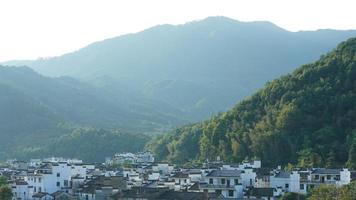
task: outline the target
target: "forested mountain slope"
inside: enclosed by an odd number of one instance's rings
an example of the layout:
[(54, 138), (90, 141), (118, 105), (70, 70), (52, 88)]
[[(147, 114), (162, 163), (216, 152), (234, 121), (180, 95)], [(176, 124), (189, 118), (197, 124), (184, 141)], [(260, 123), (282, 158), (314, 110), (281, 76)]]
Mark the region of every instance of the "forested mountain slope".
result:
[[(54, 146), (54, 139), (61, 138), (73, 132), (73, 127), (93, 127), (94, 131), (88, 133), (106, 129), (106, 135), (111, 137), (98, 137), (94, 134), (92, 138), (98, 143), (94, 146), (91, 159), (97, 155), (97, 159), (102, 159), (99, 149), (105, 149), (105, 143), (121, 140), (127, 142), (125, 138), (134, 140), (142, 148), (147, 138), (141, 138), (129, 133), (154, 133), (169, 129), (173, 126), (184, 123), (176, 114), (180, 113), (169, 106), (145, 99), (140, 99), (133, 96), (129, 96), (124, 92), (115, 92), (92, 86), (68, 77), (51, 78), (40, 75), (28, 67), (0, 67), (0, 159), (16, 156), (26, 157), (26, 155), (47, 155), (51, 153), (58, 155), (70, 155), (69, 149), (78, 147), (79, 141), (86, 147), (78, 150), (78, 155), (87, 155), (89, 145), (93, 143), (88, 135), (75, 135), (66, 139), (66, 143), (73, 144), (71, 148), (64, 149), (59, 147), (67, 146), (62, 140), (56, 141)], [(123, 148), (122, 142), (117, 142), (116, 151), (122, 151), (134, 150), (139, 148)], [(108, 154), (115, 153), (113, 146)], [(72, 143), (67, 140), (73, 139)], [(61, 151), (52, 147), (62, 149)], [(111, 131), (113, 129), (121, 131)]]
[(217, 156), (227, 161), (240, 161), (246, 158), (259, 157), (265, 165), (274, 166), (281, 164), (291, 163), (306, 167), (345, 165), (355, 168), (356, 162), (356, 39), (354, 38), (340, 44), (335, 50), (334, 50), (313, 63), (301, 66), (292, 73), (270, 82), (263, 88), (253, 95), (247, 98), (228, 111), (201, 123), (189, 125), (178, 129), (166, 135), (156, 138), (147, 146), (158, 155), (160, 159), (183, 163), (195, 160), (216, 159)]

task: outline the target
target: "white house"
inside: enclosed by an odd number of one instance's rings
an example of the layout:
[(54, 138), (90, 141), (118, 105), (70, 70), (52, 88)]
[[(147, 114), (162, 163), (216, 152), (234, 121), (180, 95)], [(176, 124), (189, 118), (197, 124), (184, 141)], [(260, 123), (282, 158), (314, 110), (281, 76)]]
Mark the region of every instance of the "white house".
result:
[(241, 175), (245, 172), (239, 170), (214, 170), (205, 176), (205, 183), (200, 183), (199, 188), (201, 192), (212, 193), (216, 193), (217, 195), (221, 195), (225, 197), (226, 198), (242, 198), (243, 196), (243, 187), (242, 183), (244, 182)]

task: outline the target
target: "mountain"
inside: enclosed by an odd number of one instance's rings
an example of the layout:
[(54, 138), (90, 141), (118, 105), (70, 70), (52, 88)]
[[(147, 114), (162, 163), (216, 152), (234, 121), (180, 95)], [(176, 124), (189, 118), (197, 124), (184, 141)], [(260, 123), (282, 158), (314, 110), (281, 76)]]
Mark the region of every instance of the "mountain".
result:
[(10, 155), (19, 159), (40, 158), (53, 156), (71, 158), (79, 158), (84, 160), (87, 162), (103, 162), (106, 157), (109, 157), (119, 152), (138, 152), (143, 151), (145, 144), (149, 141), (150, 137), (144, 134), (127, 133), (115, 130), (109, 130), (90, 128), (62, 128), (67, 132), (58, 136), (39, 144), (23, 145), (23, 144), (13, 149)]
[(301, 66), (292, 73), (267, 83), (264, 88), (242, 101), (229, 111), (218, 115), (206, 121), (178, 128), (169, 134), (158, 137), (149, 143), (147, 148), (155, 152), (159, 159), (172, 161), (178, 163), (183, 163), (209, 159), (214, 160), (219, 156), (222, 160), (235, 161), (240, 161), (246, 158), (260, 158), (266, 166), (286, 165), (290, 163), (302, 167), (320, 166), (333, 167), (347, 166), (356, 169), (356, 37), (340, 44), (336, 49), (322, 57), (316, 62)]
[[(31, 149), (40, 147), (43, 148), (48, 144), (52, 144), (52, 140), (57, 137), (61, 137), (73, 131), (67, 127), (94, 127), (95, 129), (120, 129), (119, 134), (140, 133), (154, 133), (171, 129), (172, 127), (186, 122), (179, 117), (179, 111), (163, 103), (135, 97), (133, 93), (128, 94), (124, 91), (116, 91), (106, 90), (100, 87), (96, 87), (68, 77), (53, 78), (42, 76), (31, 69), (27, 67), (6, 67), (0, 66), (0, 150), (0, 158), (8, 157), (14, 151), (21, 152), (25, 147)], [(92, 149), (102, 148), (105, 144), (101, 142), (101, 146)], [(132, 135), (126, 135), (127, 138), (136, 138)], [(56, 152), (54, 148), (47, 152)], [(89, 141), (81, 141), (85, 144)], [(137, 144), (141, 144), (138, 139)], [(120, 145), (116, 148), (120, 150)], [(86, 153), (81, 150), (80, 153)]]
[(161, 25), (136, 33), (117, 37), (94, 43), (77, 51), (57, 57), (32, 61), (14, 61), (5, 63), (11, 65), (26, 65), (45, 75), (54, 77), (63, 76), (70, 76), (92, 84), (102, 86), (109, 90), (134, 92), (140, 98), (159, 100), (181, 111), (185, 119), (192, 121), (206, 119), (215, 113), (229, 109), (238, 101), (254, 92), (266, 82), (294, 70), (299, 65), (318, 59), (320, 55), (329, 51), (338, 43), (356, 35), (356, 31), (319, 30), (315, 31), (289, 32), (269, 22), (242, 22), (223, 17), (210, 17), (206, 19), (175, 26), (171, 25)]
[(45, 77), (26, 67), (0, 67), (0, 83), (16, 90), (32, 99), (36, 103), (47, 109), (50, 112), (59, 117), (64, 121), (71, 122), (87, 126), (93, 126), (103, 128), (119, 128), (129, 131), (138, 131), (147, 132), (173, 125), (181, 121), (179, 119), (168, 115), (176, 110), (162, 104), (155, 105), (156, 101), (151, 103), (148, 99), (139, 99), (131, 94), (131, 96), (123, 91), (114, 92), (97, 87), (95, 87), (68, 77), (53, 78)]

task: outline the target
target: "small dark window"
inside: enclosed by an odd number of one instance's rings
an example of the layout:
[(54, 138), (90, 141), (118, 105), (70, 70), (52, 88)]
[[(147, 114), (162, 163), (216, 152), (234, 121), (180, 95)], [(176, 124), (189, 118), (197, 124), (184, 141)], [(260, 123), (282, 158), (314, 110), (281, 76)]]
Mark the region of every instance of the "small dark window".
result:
[(289, 184), (285, 184), (285, 188), (289, 188)]
[(238, 179), (234, 179), (235, 186), (236, 185), (240, 184), (239, 183)]
[(60, 177), (60, 173), (57, 173), (57, 177)]
[(318, 180), (319, 180), (319, 175), (315, 175), (315, 179)]
[(300, 184), (300, 190), (304, 190), (304, 184)]
[(224, 185), (225, 183), (225, 179), (223, 179), (225, 178), (221, 179), (221, 184)]
[(336, 180), (340, 180), (340, 175), (336, 175), (335, 181)]
[(60, 182), (58, 182), (56, 183), (57, 187), (60, 187)]
[(222, 194), (222, 190), (216, 190), (216, 194), (221, 195)]
[(234, 190), (229, 190), (229, 197), (233, 197), (234, 195)]
[(327, 175), (327, 180), (330, 180), (331, 179), (331, 175)]
[(209, 180), (209, 184), (213, 184), (213, 179), (211, 177)]

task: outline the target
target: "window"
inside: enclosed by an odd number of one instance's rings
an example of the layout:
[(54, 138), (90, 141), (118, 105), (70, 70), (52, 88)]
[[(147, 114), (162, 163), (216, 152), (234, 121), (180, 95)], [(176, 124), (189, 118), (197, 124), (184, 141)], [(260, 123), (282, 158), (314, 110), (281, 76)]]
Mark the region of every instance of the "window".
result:
[(225, 185), (225, 179), (223, 177), (221, 180), (221, 184), (224, 185)]
[(220, 190), (216, 190), (216, 194), (221, 195), (222, 193), (222, 191)]
[(57, 177), (60, 177), (60, 173), (57, 173)]
[(285, 188), (288, 189), (289, 188), (289, 184), (285, 184)]
[(36, 183), (36, 178), (34, 178), (34, 182)]
[(60, 182), (58, 182), (56, 183), (57, 187), (60, 187)]
[(240, 184), (239, 183), (238, 179), (234, 179), (235, 186), (236, 185)]
[(184, 183), (187, 183), (187, 179), (184, 179)]
[(336, 180), (340, 180), (340, 175), (336, 175), (335, 181)]
[(68, 185), (68, 180), (64, 180), (63, 186), (64, 185), (66, 188)]
[(40, 186), (38, 189), (39, 192), (42, 192), (42, 188)]
[(36, 187), (34, 187), (34, 191), (36, 194)]
[(41, 183), (41, 178), (38, 178), (38, 182)]
[(213, 184), (213, 179), (211, 177), (209, 180), (209, 184)]
[(315, 179), (318, 180), (319, 180), (319, 175), (315, 175)]
[(304, 190), (304, 184), (300, 184), (300, 190)]
[(327, 175), (327, 180), (330, 180), (331, 179), (331, 175)]
[(229, 190), (229, 195), (228, 193), (229, 197), (233, 197), (234, 195), (234, 190)]
[(89, 196), (87, 195), (85, 195), (85, 199), (88, 200), (89, 198)]

